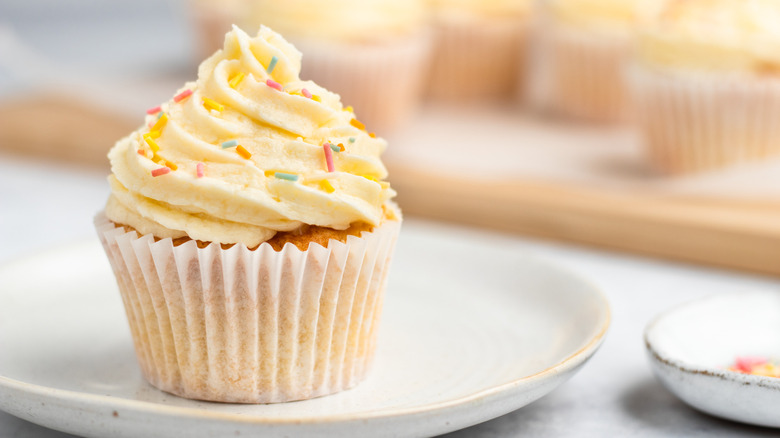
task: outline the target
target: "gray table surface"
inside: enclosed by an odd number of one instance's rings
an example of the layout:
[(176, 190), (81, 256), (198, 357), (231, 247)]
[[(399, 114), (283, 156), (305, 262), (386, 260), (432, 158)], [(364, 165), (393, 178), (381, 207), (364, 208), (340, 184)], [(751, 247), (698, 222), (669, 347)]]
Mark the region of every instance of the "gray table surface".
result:
[[(612, 306), (613, 321), (603, 346), (576, 376), (550, 394), (527, 407), (485, 423), (451, 434), (456, 437), (565, 436), (590, 437), (613, 436), (656, 437), (677, 436), (694, 437), (703, 436), (777, 436), (780, 432), (728, 422), (702, 414), (688, 407), (673, 396), (654, 378), (645, 355), (642, 339), (643, 328), (654, 315), (677, 304), (710, 294), (764, 288), (779, 289), (780, 282), (772, 279), (545, 242), (506, 235), (519, 251), (531, 252), (586, 276), (604, 291)], [(59, 244), (94, 238), (91, 220), (93, 213), (104, 205), (108, 190), (104, 174), (93, 170), (55, 166), (0, 154), (0, 264)], [(47, 429), (0, 412), (0, 437), (62, 438), (69, 435)], [(461, 233), (474, 231), (449, 225), (436, 224), (455, 238)]]

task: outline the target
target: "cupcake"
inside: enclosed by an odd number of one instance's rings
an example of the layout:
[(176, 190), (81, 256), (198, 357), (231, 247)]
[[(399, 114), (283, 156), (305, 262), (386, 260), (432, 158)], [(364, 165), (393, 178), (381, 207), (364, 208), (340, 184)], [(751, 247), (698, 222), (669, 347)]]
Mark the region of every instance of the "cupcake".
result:
[(395, 193), (383, 179), (388, 175), (380, 157), (387, 142), (366, 132), (353, 113), (343, 108), (338, 96), (310, 81), (299, 80), (301, 54), (278, 34), (263, 26), (254, 38), (235, 28), (225, 36), (224, 48), (200, 64), (197, 81), (185, 84), (170, 101), (150, 110), (145, 125), (116, 143), (109, 153), (111, 194), (103, 212), (96, 217), (96, 228), (116, 276), (142, 374), (154, 386), (182, 397), (223, 402), (267, 403), (306, 399), (348, 389), (364, 379), (372, 363), (388, 268), (401, 221), (400, 212), (391, 200)]
[(335, 1), (307, 0), (256, 0), (251, 3), (248, 13), (239, 24), (250, 30), (262, 23), (285, 35), (305, 55), (306, 61), (300, 76), (312, 80), (341, 95), (345, 102), (349, 102), (358, 109), (360, 118), (373, 130), (388, 131), (400, 127), (413, 114), (419, 103), (427, 71), (431, 46), (422, 0), (339, 0)]
[(432, 97), (443, 99), (480, 100), (512, 99), (517, 91), (518, 76), (523, 76), (525, 71), (525, 60), (532, 0), (428, 0), (435, 36), (435, 46), (428, 88)]
[(579, 119), (601, 122), (616, 122), (629, 118), (629, 96), (625, 72), (630, 57), (632, 30), (637, 18), (639, 0), (540, 0), (536, 2), (538, 13), (533, 28), (533, 45), (531, 58), (533, 65), (528, 93), (532, 104), (543, 110)]
[(711, 170), (780, 154), (780, 30), (780, 2), (773, 0), (687, 0), (683, 1), (668, 1), (641, 26), (637, 36), (636, 65), (632, 77), (640, 127), (649, 160), (662, 172), (674, 174)]

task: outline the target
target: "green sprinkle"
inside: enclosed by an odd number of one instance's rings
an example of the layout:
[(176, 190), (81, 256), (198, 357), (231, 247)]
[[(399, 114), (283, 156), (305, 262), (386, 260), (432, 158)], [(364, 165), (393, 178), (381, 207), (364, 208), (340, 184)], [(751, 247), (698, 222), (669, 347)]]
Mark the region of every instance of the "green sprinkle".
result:
[(337, 146), (331, 143), (329, 145), (331, 149), (335, 152), (340, 152), (341, 149)]
[(157, 120), (158, 120), (163, 116), (164, 112), (162, 111), (160, 111), (157, 116)]
[(238, 141), (236, 140), (229, 140), (231, 141), (226, 141), (221, 144), (221, 147), (224, 149), (235, 147), (238, 145)]
[(267, 73), (269, 73), (270, 74), (274, 69), (278, 61), (278, 58), (275, 56), (273, 56), (267, 68)]
[(355, 138), (354, 137), (350, 137), (349, 140), (350, 143), (354, 143), (355, 142)]
[(291, 181), (297, 181), (299, 177), (298, 176), (298, 175), (280, 172), (275, 172), (274, 175), (276, 178)]

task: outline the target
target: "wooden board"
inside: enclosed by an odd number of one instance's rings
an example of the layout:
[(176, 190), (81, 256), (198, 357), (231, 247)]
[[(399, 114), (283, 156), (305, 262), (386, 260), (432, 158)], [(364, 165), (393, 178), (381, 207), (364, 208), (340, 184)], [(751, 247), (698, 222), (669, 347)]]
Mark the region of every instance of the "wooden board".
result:
[[(627, 128), (606, 128), (537, 119), (510, 107), (471, 107), (453, 106), (427, 106), (406, 128), (389, 136), (390, 146), (385, 158), (399, 201), (407, 216), (413, 215), (673, 259), (780, 276), (780, 163), (768, 163), (716, 174), (672, 179), (654, 173), (643, 163), (635, 134)], [(105, 154), (114, 142), (134, 129), (142, 118), (62, 98), (44, 97), (0, 105), (0, 149), (108, 168)]]

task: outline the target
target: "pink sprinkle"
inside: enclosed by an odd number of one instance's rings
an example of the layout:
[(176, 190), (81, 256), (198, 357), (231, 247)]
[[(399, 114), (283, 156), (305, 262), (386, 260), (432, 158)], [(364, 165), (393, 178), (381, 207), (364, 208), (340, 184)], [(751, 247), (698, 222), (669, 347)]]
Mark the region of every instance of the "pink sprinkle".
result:
[(333, 159), (332, 150), (329, 143), (324, 143), (323, 148), (325, 155), (328, 172), (334, 172), (335, 170)]
[(305, 88), (304, 87), (301, 91), (302, 95), (307, 98), (312, 98), (312, 94)]
[(202, 162), (198, 162), (196, 166), (196, 173), (198, 178), (202, 178), (204, 175), (204, 165)]
[(162, 167), (151, 171), (151, 176), (156, 177), (167, 174), (171, 172), (171, 169), (167, 167)]
[(282, 85), (277, 82), (270, 79), (267, 79), (266, 81), (266, 85), (279, 91), (281, 91), (283, 90)]
[(748, 373), (752, 372), (753, 368), (759, 365), (767, 363), (767, 359), (763, 357), (753, 356), (736, 357), (735, 366), (738, 370)]
[(174, 97), (174, 101), (178, 103), (179, 102), (184, 99), (188, 97), (193, 93), (191, 89), (187, 89), (182, 92)]
[(148, 115), (152, 115), (157, 113), (161, 111), (161, 106), (157, 106), (147, 110), (146, 112)]

